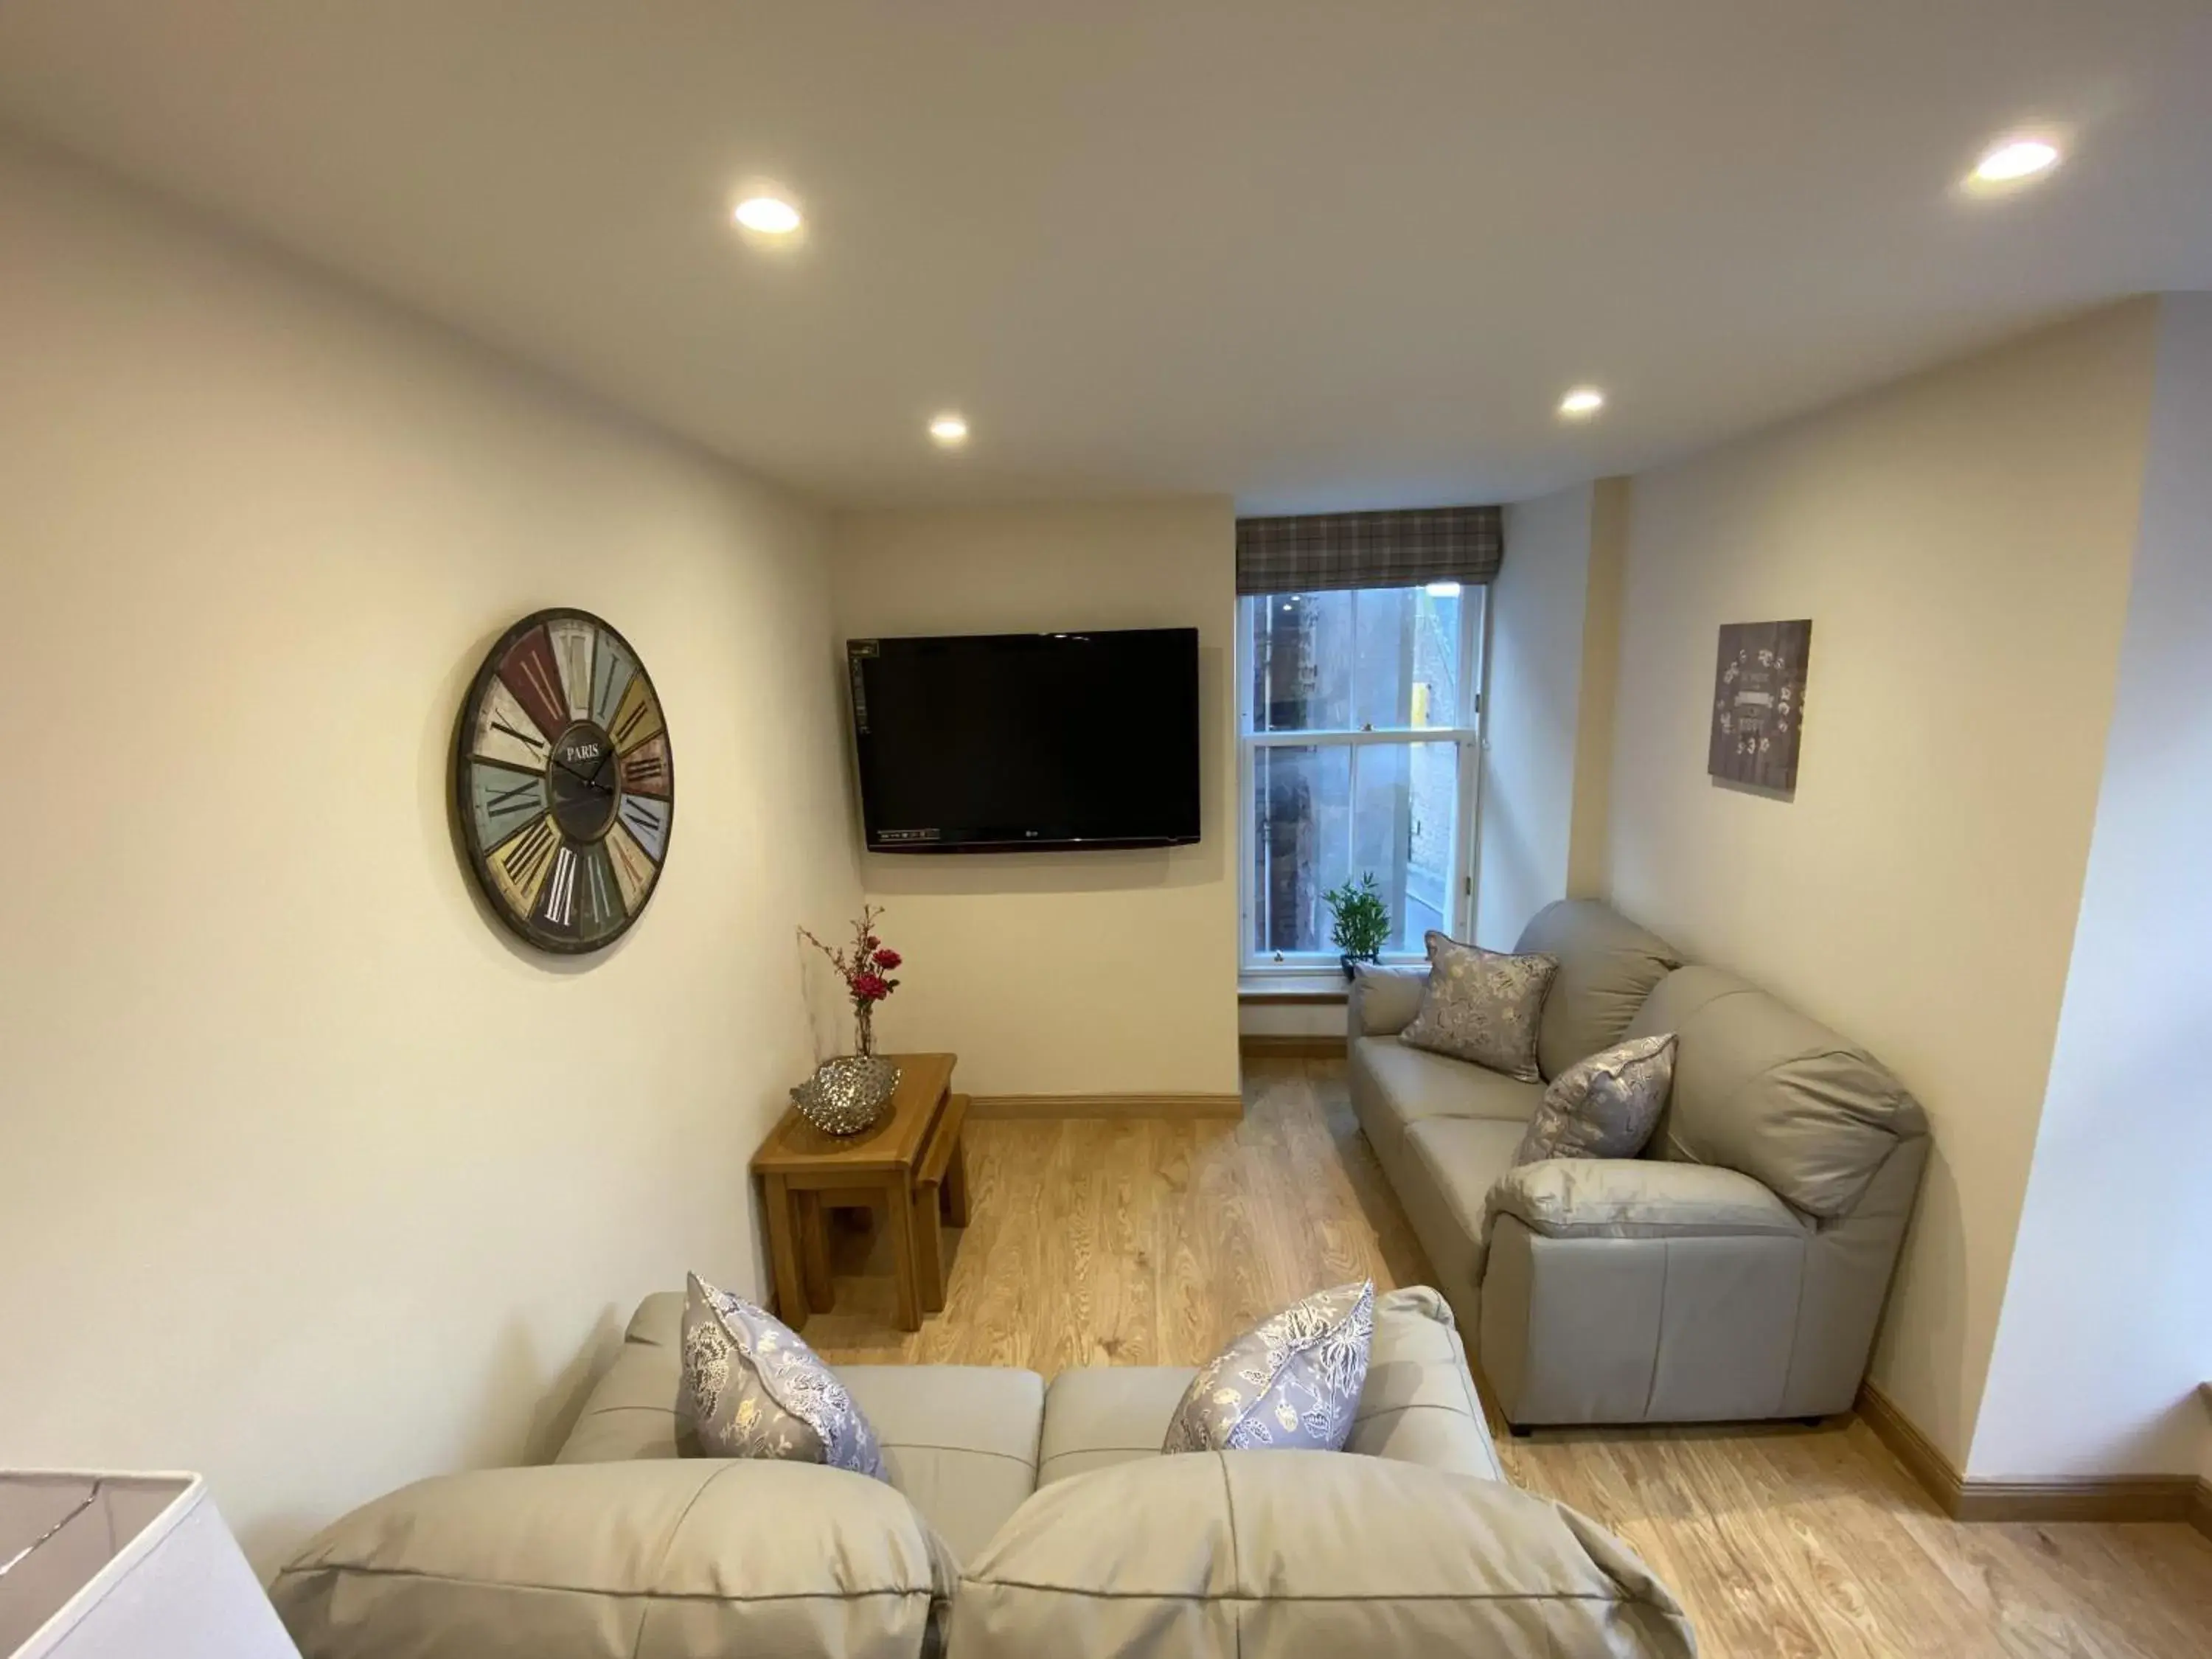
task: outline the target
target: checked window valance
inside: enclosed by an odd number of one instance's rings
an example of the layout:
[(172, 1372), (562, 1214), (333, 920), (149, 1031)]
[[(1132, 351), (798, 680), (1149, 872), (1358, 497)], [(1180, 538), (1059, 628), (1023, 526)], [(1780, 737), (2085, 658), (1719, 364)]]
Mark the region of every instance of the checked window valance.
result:
[(1238, 519), (1237, 522), (1237, 583), (1239, 594), (1405, 586), (1448, 580), (1484, 584), (1496, 578), (1503, 558), (1502, 509), (1495, 505)]

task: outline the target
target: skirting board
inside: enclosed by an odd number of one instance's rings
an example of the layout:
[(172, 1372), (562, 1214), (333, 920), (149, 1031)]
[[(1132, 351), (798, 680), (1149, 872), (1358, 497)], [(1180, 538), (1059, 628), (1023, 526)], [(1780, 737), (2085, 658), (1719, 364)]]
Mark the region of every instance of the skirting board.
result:
[(2212, 1483), (2190, 1475), (2068, 1476), (2034, 1480), (1966, 1478), (1875, 1383), (1863, 1382), (1856, 1406), (1859, 1415), (1947, 1516), (1961, 1522), (2185, 1522), (2212, 1538)]
[(970, 1098), (969, 1119), (1055, 1119), (1072, 1118), (1240, 1120), (1243, 1115), (1242, 1094), (976, 1095)]
[(1248, 1058), (1342, 1059), (1346, 1053), (1346, 1039), (1341, 1033), (1291, 1034), (1247, 1033), (1240, 1035), (1240, 1054)]

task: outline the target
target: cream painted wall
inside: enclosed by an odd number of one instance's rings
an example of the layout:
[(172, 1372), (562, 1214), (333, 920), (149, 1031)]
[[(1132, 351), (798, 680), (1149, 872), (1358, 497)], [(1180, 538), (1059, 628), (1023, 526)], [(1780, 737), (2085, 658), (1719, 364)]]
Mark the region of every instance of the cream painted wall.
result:
[(1505, 508), (1504, 565), (1489, 591), (1490, 617), (1486, 669), (1474, 936), (1485, 948), (1510, 950), (1535, 911), (1566, 894), (1575, 805), (1594, 487), (1586, 485)]
[(883, 935), (908, 956), (902, 988), (878, 1018), (878, 1035), (891, 1047), (951, 1049), (960, 1055), (959, 1081), (974, 1094), (1227, 1094), (1237, 1091), (1236, 780), (1231, 702), (1234, 608), (1234, 512), (1224, 497), (1108, 504), (862, 513), (838, 517), (833, 526), (836, 608), (840, 637), (1190, 625), (1200, 629), (1202, 839), (1197, 846), (1161, 850), (923, 856), (863, 855), (867, 893), (888, 908)]
[(1620, 617), (1629, 520), (1630, 481), (1624, 477), (1598, 480), (1593, 486), (1576, 740), (1566, 888), (1571, 897), (1603, 896), (1607, 894), (1611, 774), (1619, 672)]
[(1969, 1473), (1998, 1480), (2112, 1473), (2195, 1474), (2212, 1442), (2198, 1386), (2212, 1374), (2212, 1084), (2202, 1059), (2212, 1002), (2205, 953), (2212, 932), (2212, 882), (2205, 879), (2206, 825), (2212, 821), (2212, 295), (2162, 299), (2156, 392), (2134, 576), (2086, 882), (2028, 1188)]
[[(260, 1566), (352, 1504), (424, 1474), (546, 1453), (638, 1297), (698, 1269), (761, 1286), (744, 1161), (811, 1054), (793, 924), (839, 915), (857, 896), (821, 525), (788, 499), (455, 340), (45, 159), (0, 148), (0, 652), (17, 707), (15, 809), (0, 817), (0, 1462), (199, 1468)], [(667, 707), (682, 793), (670, 864), (650, 911), (617, 949), (567, 964), (511, 945), (476, 896), (447, 826), (448, 746), (462, 691), (491, 639), (514, 617), (556, 602), (602, 611), (641, 649)]]
[[(1879, 1382), (1953, 1461), (1963, 1467), (1986, 1374), (2058, 1018), (2112, 709), (2150, 402), (2156, 308), (2142, 301), (2109, 309), (1634, 480), (1626, 574), (1608, 860), (1613, 900), (1697, 958), (1735, 968), (1872, 1049), (1923, 1099), (1935, 1125), (1936, 1150), (1874, 1364)], [(1705, 726), (1719, 624), (1796, 616), (1814, 619), (1802, 767), (1792, 803), (1717, 787), (1705, 776)]]

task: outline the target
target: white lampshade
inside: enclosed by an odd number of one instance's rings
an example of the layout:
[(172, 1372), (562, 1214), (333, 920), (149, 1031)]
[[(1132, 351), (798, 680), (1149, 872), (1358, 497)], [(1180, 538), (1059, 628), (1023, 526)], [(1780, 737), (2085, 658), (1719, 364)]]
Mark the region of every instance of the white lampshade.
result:
[(0, 1470), (0, 1659), (300, 1659), (262, 1589), (198, 1475)]

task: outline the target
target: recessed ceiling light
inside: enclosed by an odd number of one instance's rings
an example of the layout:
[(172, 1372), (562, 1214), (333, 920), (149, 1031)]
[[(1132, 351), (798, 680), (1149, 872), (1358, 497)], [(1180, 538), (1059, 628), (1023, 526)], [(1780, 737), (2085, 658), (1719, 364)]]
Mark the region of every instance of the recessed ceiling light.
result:
[(1969, 183), (1984, 185), (2010, 185), (2037, 177), (2056, 166), (2062, 155), (2057, 145), (2043, 138), (2016, 137), (1998, 143), (1983, 155), (1970, 174)]
[(941, 447), (957, 447), (964, 444), (969, 435), (968, 424), (963, 416), (955, 412), (945, 412), (932, 417), (927, 428), (931, 439)]
[(756, 195), (741, 201), (733, 210), (733, 219), (743, 228), (771, 236), (787, 235), (799, 228), (803, 218), (796, 206), (778, 196)]
[(1589, 419), (1602, 409), (1606, 401), (1604, 392), (1595, 387), (1581, 386), (1571, 390), (1562, 399), (1559, 406), (1559, 413), (1562, 417), (1572, 420)]

